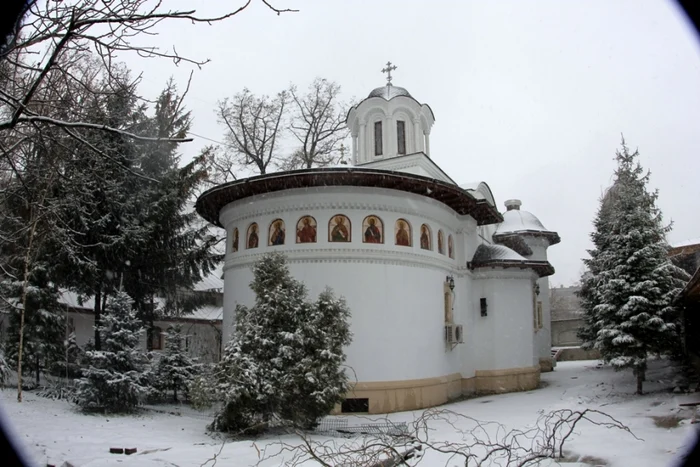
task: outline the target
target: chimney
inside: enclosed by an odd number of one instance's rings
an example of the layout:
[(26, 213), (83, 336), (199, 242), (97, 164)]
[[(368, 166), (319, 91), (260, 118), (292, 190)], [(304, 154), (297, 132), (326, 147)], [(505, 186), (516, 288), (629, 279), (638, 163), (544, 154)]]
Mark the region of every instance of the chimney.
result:
[(512, 199), (505, 201), (505, 205), (508, 211), (513, 210), (520, 210), (520, 205), (521, 207), (522, 203), (519, 199)]

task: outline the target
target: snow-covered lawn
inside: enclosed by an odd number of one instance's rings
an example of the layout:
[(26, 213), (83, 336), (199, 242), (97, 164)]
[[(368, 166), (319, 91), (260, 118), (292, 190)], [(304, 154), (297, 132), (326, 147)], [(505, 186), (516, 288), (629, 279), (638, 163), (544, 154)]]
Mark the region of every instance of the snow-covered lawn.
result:
[[(665, 362), (652, 362), (645, 385), (646, 395), (640, 397), (633, 394), (634, 382), (631, 372), (617, 373), (592, 361), (580, 362), (560, 362), (555, 371), (542, 375), (542, 388), (530, 392), (481, 397), (446, 405), (442, 407), (484, 421), (496, 421), (510, 428), (522, 428), (533, 425), (541, 413), (566, 408), (577, 410), (588, 408), (604, 411), (627, 425), (642, 442), (625, 432), (581, 423), (567, 448), (575, 454), (602, 459), (612, 466), (667, 466), (694, 426), (689, 423), (692, 411), (677, 407), (681, 402), (700, 401), (700, 394), (674, 394), (669, 391), (673, 384)], [(133, 416), (83, 415), (68, 403), (43, 399), (27, 392), (23, 404), (15, 403), (15, 391), (5, 388), (0, 394), (4, 422), (9, 422), (16, 437), (38, 465), (70, 463), (75, 466), (199, 466), (221, 450), (216, 465), (245, 466), (256, 464), (258, 453), (252, 441), (229, 441), (224, 444), (204, 431), (211, 416), (178, 406), (159, 406), (159, 410), (177, 412), (182, 415), (155, 412)], [(454, 438), (454, 430), (446, 426), (437, 426), (430, 438), (436, 440)], [(420, 465), (427, 466), (445, 465), (447, 458), (434, 453), (425, 456)], [(389, 415), (391, 422), (412, 422), (420, 412), (406, 412)], [(658, 427), (654, 421), (678, 415), (683, 418), (676, 428)], [(138, 453), (132, 456), (109, 454), (109, 447), (138, 448)], [(270, 437), (255, 442), (258, 448), (279, 439)], [(294, 436), (286, 436), (282, 439), (289, 443), (296, 441)], [(264, 465), (280, 465), (279, 457)], [(354, 417), (346, 417), (352, 426)]]

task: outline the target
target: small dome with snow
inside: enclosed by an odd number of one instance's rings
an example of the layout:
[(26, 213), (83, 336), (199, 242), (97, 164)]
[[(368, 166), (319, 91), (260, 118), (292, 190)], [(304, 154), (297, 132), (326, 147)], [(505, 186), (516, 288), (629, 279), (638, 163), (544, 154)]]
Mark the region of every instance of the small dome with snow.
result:
[(395, 97), (403, 96), (408, 97), (412, 97), (408, 91), (404, 88), (392, 85), (393, 84), (388, 84), (381, 87), (376, 88), (369, 93), (368, 98), (379, 97), (384, 99), (389, 100)]
[(504, 221), (497, 226), (494, 237), (510, 235), (514, 234), (543, 236), (548, 238), (551, 244), (555, 244), (560, 242), (559, 235), (555, 232), (548, 230), (534, 214), (520, 209), (522, 202), (517, 199), (510, 199), (504, 203), (507, 209), (503, 214)]

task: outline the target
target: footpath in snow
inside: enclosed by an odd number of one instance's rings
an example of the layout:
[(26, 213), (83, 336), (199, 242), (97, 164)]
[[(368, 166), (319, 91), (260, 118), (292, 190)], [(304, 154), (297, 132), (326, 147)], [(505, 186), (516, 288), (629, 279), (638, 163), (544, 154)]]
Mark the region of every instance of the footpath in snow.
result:
[[(554, 372), (542, 374), (542, 388), (527, 392), (479, 397), (440, 407), (478, 420), (499, 422), (509, 429), (533, 426), (540, 415), (558, 409), (582, 410), (586, 408), (603, 411), (626, 425), (640, 440), (625, 432), (581, 423), (566, 447), (572, 454), (612, 466), (658, 467), (668, 465), (695, 425), (690, 425), (691, 409), (678, 407), (680, 403), (700, 401), (700, 394), (671, 394), (672, 377), (665, 361), (651, 362), (643, 396), (634, 395), (634, 380), (630, 372), (618, 373), (593, 361), (560, 362)], [(206, 426), (212, 419), (211, 414), (197, 412), (186, 406), (166, 405), (157, 407), (159, 412), (145, 411), (135, 416), (83, 415), (69, 402), (48, 400), (25, 392), (25, 402), (17, 404), (15, 390), (5, 389), (0, 392), (0, 403), (3, 419), (28, 455), (39, 466), (50, 464), (60, 466), (66, 461), (75, 466), (200, 466), (217, 453), (217, 465), (248, 466), (258, 463), (258, 448), (281, 441), (292, 444), (299, 443), (299, 439), (292, 435), (240, 441), (224, 440), (206, 433)], [(445, 424), (435, 423), (430, 440), (458, 440), (455, 428)], [(445, 466), (449, 458), (434, 452), (425, 454), (420, 466)], [(413, 423), (421, 411), (391, 414), (387, 418), (394, 423)], [(109, 447), (138, 448), (138, 453), (129, 456), (110, 454)], [(380, 421), (383, 417), (348, 417), (348, 424), (366, 423), (368, 418)], [(281, 465), (281, 457), (266, 461), (263, 465)], [(315, 434), (314, 439), (328, 439)]]

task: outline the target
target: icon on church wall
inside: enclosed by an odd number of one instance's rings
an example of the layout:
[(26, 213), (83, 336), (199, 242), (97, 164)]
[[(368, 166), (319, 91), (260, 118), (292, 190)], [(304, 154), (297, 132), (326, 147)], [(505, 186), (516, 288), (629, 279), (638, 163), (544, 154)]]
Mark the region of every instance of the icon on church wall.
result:
[(431, 239), (430, 230), (427, 224), (423, 224), (421, 227), (420, 244), (421, 249), (431, 250)]
[(271, 222), (269, 230), (269, 241), (268, 245), (271, 246), (284, 245), (285, 241), (285, 228), (284, 221), (280, 219), (276, 219)]
[(363, 222), (363, 243), (383, 243), (383, 223), (377, 216), (371, 215), (365, 218)]
[(410, 224), (406, 220), (402, 219), (397, 219), (395, 226), (395, 244), (399, 246), (404, 246), (411, 247), (411, 231)]
[(454, 252), (453, 239), (452, 235), (448, 235), (448, 255), (449, 257), (454, 259)]
[(247, 242), (246, 244), (248, 249), (258, 248), (259, 242), (259, 238), (258, 227), (257, 223), (253, 223), (248, 227), (247, 236)]
[(317, 224), (315, 219), (311, 216), (304, 216), (297, 221), (296, 233), (297, 243), (316, 243), (317, 239)]
[(351, 242), (351, 224), (349, 218), (343, 215), (334, 215), (329, 222), (329, 242)]
[(444, 233), (441, 229), (440, 231), (439, 229), (437, 238), (438, 244), (438, 251), (439, 253), (444, 255), (445, 254), (444, 243)]
[(232, 234), (232, 246), (231, 251), (234, 253), (238, 251), (239, 245), (239, 233), (238, 228), (234, 228)]

